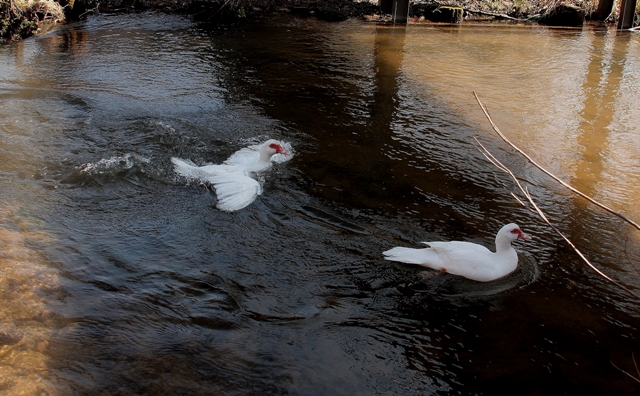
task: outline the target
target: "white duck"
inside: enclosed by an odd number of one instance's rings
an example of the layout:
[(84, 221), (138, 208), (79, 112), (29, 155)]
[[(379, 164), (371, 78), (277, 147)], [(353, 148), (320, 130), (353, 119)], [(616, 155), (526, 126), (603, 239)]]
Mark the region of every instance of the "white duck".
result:
[(422, 242), (430, 246), (429, 248), (417, 249), (398, 247), (382, 252), (386, 259), (411, 264), (415, 264), (465, 277), (476, 281), (487, 282), (503, 277), (515, 270), (518, 262), (518, 255), (510, 244), (519, 238), (526, 240), (532, 239), (520, 230), (517, 224), (510, 223), (500, 229), (495, 238), (496, 252), (492, 252), (483, 246), (474, 243), (457, 241), (443, 242)]
[(262, 191), (262, 184), (255, 178), (257, 174), (266, 170), (271, 166), (272, 162), (283, 162), (291, 158), (289, 152), (283, 148), (284, 144), (276, 140), (271, 139), (261, 144), (243, 148), (233, 154), (220, 165), (210, 165), (199, 167), (178, 158), (171, 159), (177, 173), (188, 178), (198, 179), (212, 184), (218, 197), (217, 208), (224, 211), (230, 212), (239, 210), (251, 204)]

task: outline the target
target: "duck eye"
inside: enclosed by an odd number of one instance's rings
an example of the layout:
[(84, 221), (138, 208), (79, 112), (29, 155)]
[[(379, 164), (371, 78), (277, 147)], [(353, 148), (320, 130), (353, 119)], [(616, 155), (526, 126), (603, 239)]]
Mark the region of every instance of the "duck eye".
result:
[(270, 144), (269, 147), (277, 150), (278, 148), (279, 150), (280, 146), (274, 143), (275, 144)]
[(518, 229), (514, 229), (510, 231), (512, 234), (518, 234), (518, 235), (520, 234), (520, 230)]

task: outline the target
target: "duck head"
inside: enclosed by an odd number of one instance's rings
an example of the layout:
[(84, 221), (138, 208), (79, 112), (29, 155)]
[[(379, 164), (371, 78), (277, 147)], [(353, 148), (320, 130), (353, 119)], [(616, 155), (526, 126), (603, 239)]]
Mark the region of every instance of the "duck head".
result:
[(514, 223), (510, 223), (501, 228), (496, 237), (496, 239), (506, 240), (510, 243), (518, 239), (531, 240), (532, 238), (521, 230), (518, 225)]
[(498, 233), (497, 233), (495, 241), (496, 245), (496, 251), (503, 251), (511, 249), (511, 243), (518, 239), (529, 240), (532, 238), (523, 232), (522, 232), (518, 225), (513, 223), (511, 223), (502, 227)]
[(289, 153), (283, 148), (282, 143), (274, 139), (270, 139), (263, 144), (260, 150), (261, 160), (269, 161), (273, 155), (278, 154), (289, 155)]

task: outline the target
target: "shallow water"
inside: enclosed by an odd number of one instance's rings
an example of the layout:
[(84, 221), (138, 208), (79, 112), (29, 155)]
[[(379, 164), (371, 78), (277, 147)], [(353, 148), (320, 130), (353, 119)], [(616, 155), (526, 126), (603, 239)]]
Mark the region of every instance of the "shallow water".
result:
[[(40, 37), (0, 47), (0, 298), (0, 389), (7, 394), (497, 394), (632, 394), (638, 385), (611, 364), (634, 374), (633, 353), (640, 353), (637, 337), (640, 314), (639, 300), (596, 274), (539, 217), (520, 205), (509, 193), (517, 190), (510, 179), (484, 158), (474, 144), (474, 136), (517, 175), (552, 222), (605, 274), (639, 294), (640, 234), (630, 226), (559, 187), (497, 137), (475, 101), (473, 91), (487, 104), (495, 122), (510, 139), (551, 171), (634, 220), (639, 221), (640, 142), (637, 138), (640, 36), (609, 31), (496, 26), (415, 26), (393, 28), (352, 21), (334, 24), (285, 17), (216, 31), (173, 15), (102, 15)], [(517, 272), (493, 283), (477, 283), (449, 275), (425, 276), (420, 269), (382, 260), (381, 252), (393, 246), (417, 246), (421, 241), (460, 239), (491, 245), (499, 227), (516, 221), (534, 240), (516, 243), (521, 262)], [(244, 210), (230, 214), (215, 209), (216, 195), (205, 186), (175, 176), (169, 159), (174, 155), (201, 164), (221, 162), (238, 149), (271, 137), (292, 143), (296, 156), (267, 173), (264, 194)]]

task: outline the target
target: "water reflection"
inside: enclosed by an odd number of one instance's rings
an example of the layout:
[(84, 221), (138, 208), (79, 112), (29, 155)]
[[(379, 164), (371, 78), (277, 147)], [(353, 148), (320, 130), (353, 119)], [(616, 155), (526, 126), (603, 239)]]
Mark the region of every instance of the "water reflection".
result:
[(400, 99), (398, 95), (399, 81), (404, 53), (404, 45), (406, 34), (406, 28), (402, 27), (376, 26), (375, 39), (373, 48), (375, 89), (370, 111), (372, 121), (369, 129), (371, 139), (386, 137), (393, 123), (393, 118), (399, 108)]
[[(612, 147), (617, 132), (613, 123), (617, 110), (616, 105), (623, 93), (621, 92), (629, 44), (629, 36), (620, 36), (613, 32), (602, 32), (594, 35), (589, 53), (590, 57), (581, 91), (584, 97), (582, 109), (578, 113), (581, 119), (576, 140), (580, 148), (580, 156), (576, 162), (572, 184), (578, 189), (586, 194), (599, 200), (607, 200), (615, 197), (607, 191), (608, 174), (615, 165), (611, 160), (616, 151), (627, 149), (622, 147)], [(625, 230), (630, 227), (609, 214), (592, 207), (588, 201), (576, 196), (570, 218), (571, 238), (577, 241), (597, 264), (620, 270), (625, 267), (637, 268), (638, 258), (634, 242), (638, 239), (624, 235), (620, 238), (610, 237), (601, 237), (613, 232), (603, 228), (593, 229), (590, 224), (607, 222), (612, 223), (619, 222), (618, 226), (613, 226), (613, 230)], [(589, 241), (598, 240), (611, 251), (627, 252), (627, 259), (620, 261), (599, 253), (597, 249), (593, 249)], [(603, 202), (618, 211), (625, 211), (624, 202)], [(632, 218), (636, 215), (635, 211), (627, 215)]]
[(592, 195), (597, 184), (602, 178), (602, 173), (604, 169), (604, 161), (611, 156), (609, 147), (612, 121), (616, 113), (615, 103), (618, 98), (625, 67), (629, 37), (618, 37), (613, 33), (596, 33), (593, 38), (593, 43), (590, 52), (590, 59), (582, 88), (584, 96), (583, 107), (579, 114), (582, 119), (579, 125), (579, 134), (576, 140), (582, 149), (582, 159), (576, 163), (577, 167), (573, 184), (588, 195)]

